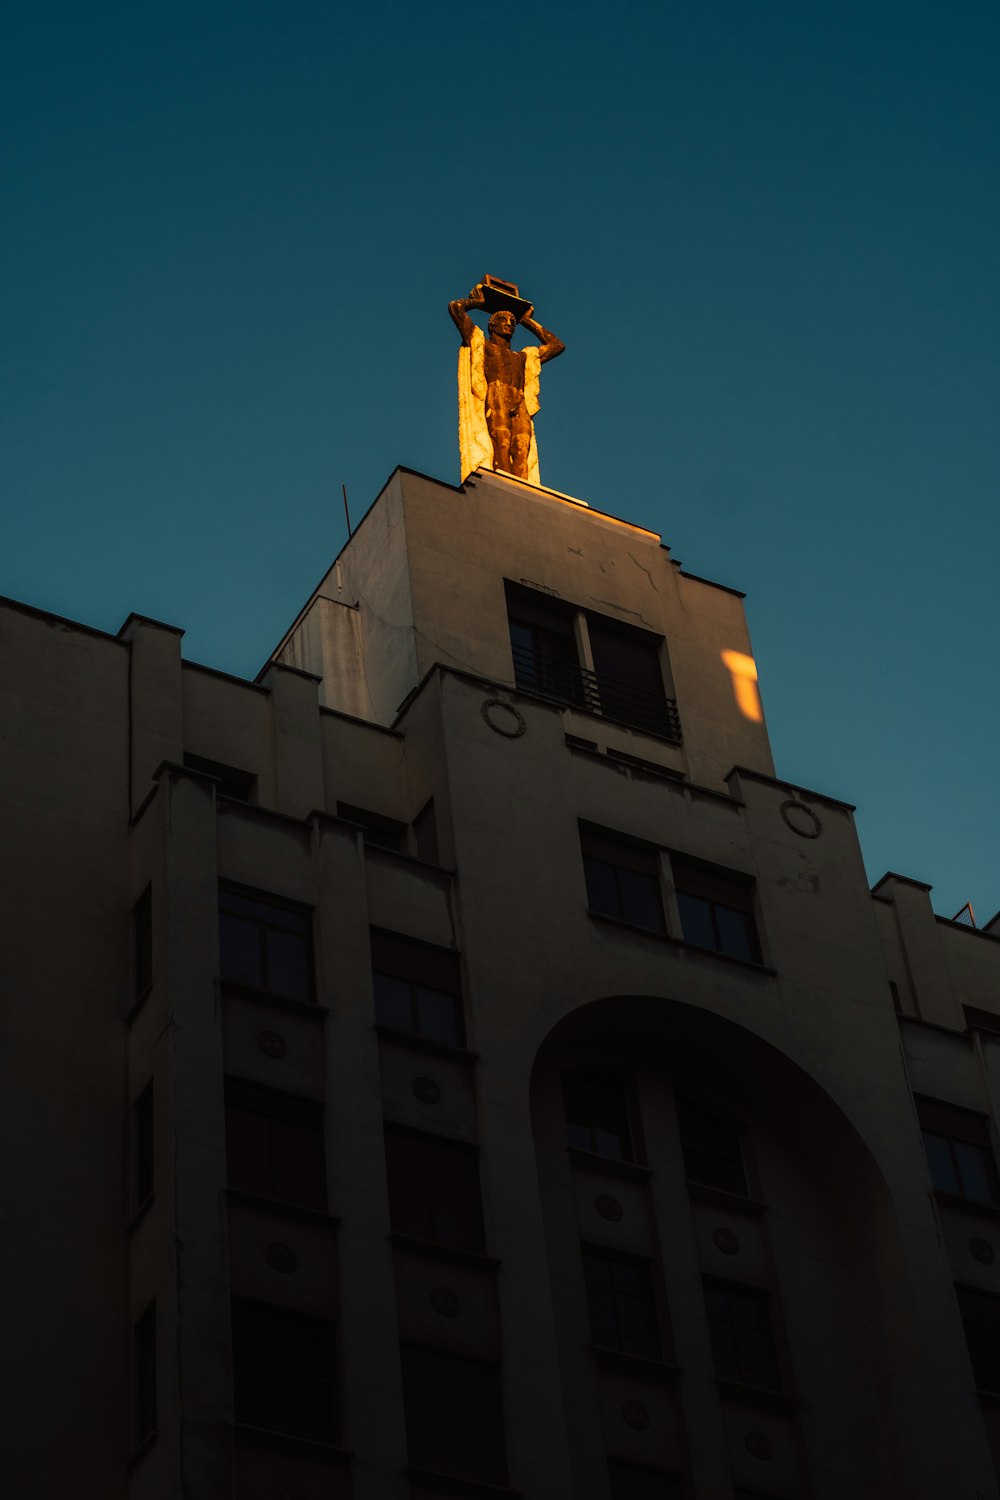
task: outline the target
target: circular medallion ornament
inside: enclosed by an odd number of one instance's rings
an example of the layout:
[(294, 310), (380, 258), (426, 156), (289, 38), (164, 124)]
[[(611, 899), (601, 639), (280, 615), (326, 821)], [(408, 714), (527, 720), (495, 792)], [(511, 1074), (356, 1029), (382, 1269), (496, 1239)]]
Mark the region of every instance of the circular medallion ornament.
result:
[(514, 705), (497, 698), (484, 700), (481, 706), (481, 713), (487, 724), (498, 733), (508, 738), (516, 738), (525, 734), (527, 726), (524, 717)]
[(975, 1237), (969, 1240), (969, 1248), (970, 1252), (976, 1260), (986, 1265), (993, 1264), (995, 1257), (994, 1248), (986, 1239)]
[(780, 805), (780, 815), (787, 826), (798, 835), (811, 839), (818, 838), (822, 831), (822, 825), (819, 818), (812, 809), (805, 804), (794, 799), (788, 799)]
[(614, 1222), (621, 1220), (623, 1216), (623, 1209), (621, 1203), (611, 1195), (601, 1194), (595, 1200), (594, 1206), (599, 1215), (608, 1220)]
[(435, 1080), (426, 1076), (417, 1076), (412, 1083), (412, 1093), (422, 1102), (429, 1105), (436, 1105), (441, 1100), (441, 1089)]
[(260, 1051), (267, 1056), (274, 1059), (279, 1059), (285, 1056), (287, 1048), (284, 1038), (274, 1030), (264, 1029), (257, 1034), (257, 1044)]
[(645, 1430), (650, 1425), (650, 1417), (648, 1411), (638, 1401), (627, 1401), (620, 1407), (620, 1414), (627, 1425), (637, 1430)]
[(298, 1262), (296, 1254), (290, 1246), (281, 1242), (274, 1242), (267, 1246), (265, 1253), (265, 1259), (271, 1268), (283, 1274), (290, 1274), (297, 1268)]
[(719, 1227), (713, 1231), (712, 1238), (714, 1245), (723, 1253), (727, 1255), (734, 1255), (739, 1253), (741, 1246), (737, 1235), (727, 1227)]
[(769, 1437), (764, 1433), (758, 1430), (753, 1430), (745, 1434), (744, 1443), (747, 1450), (755, 1459), (762, 1461), (770, 1460), (773, 1454), (773, 1446)]
[(450, 1318), (458, 1315), (461, 1310), (461, 1303), (456, 1293), (450, 1287), (440, 1286), (435, 1288), (430, 1292), (429, 1299), (430, 1305), (439, 1315)]

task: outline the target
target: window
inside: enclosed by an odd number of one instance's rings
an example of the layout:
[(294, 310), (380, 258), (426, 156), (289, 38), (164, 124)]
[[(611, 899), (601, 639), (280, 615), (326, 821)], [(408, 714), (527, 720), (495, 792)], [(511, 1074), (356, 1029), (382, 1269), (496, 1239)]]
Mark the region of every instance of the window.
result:
[(1000, 1034), (1000, 1014), (964, 1004), (963, 1009), (966, 1028), (984, 1030), (994, 1035)]
[(381, 1025), (456, 1047), (464, 1046), (459, 959), (455, 952), (380, 930), (373, 930), (371, 936), (374, 996), (376, 1020)]
[(133, 1104), (132, 1115), (132, 1212), (137, 1213), (154, 1193), (154, 1107), (153, 1084), (151, 1080)]
[(330, 1443), (335, 1440), (333, 1361), (333, 1325), (327, 1320), (288, 1309), (241, 1298), (232, 1299), (232, 1318), (235, 1418), (238, 1423)]
[(704, 1284), (706, 1310), (716, 1371), (719, 1378), (777, 1391), (781, 1387), (767, 1306), (767, 1294), (750, 1288), (707, 1279)]
[(405, 852), (406, 823), (350, 804), (337, 801), (337, 813), (339, 817), (361, 826), (365, 845), (383, 848), (397, 852)]
[(589, 1073), (567, 1075), (562, 1079), (569, 1146), (594, 1154), (618, 1160), (633, 1161), (634, 1157), (624, 1081), (619, 1075)]
[(937, 1191), (978, 1203), (1000, 1207), (1000, 1188), (989, 1135), (988, 1121), (985, 1117), (964, 1109), (928, 1099), (917, 1099), (917, 1107), (933, 1184)]
[(748, 1197), (748, 1187), (740, 1136), (737, 1130), (699, 1106), (679, 1098), (676, 1102), (678, 1125), (686, 1175), (689, 1181)]
[(221, 975), (224, 982), (255, 988), (279, 996), (306, 1001), (314, 1000), (310, 913), (305, 910), (227, 887), (220, 889), (220, 941)]
[(545, 694), (566, 703), (585, 706), (584, 679), (579, 667), (574, 623), (575, 613), (573, 607), (531, 591), (507, 585), (508, 614), (515, 682), (518, 688)]
[(660, 663), (660, 638), (588, 613), (587, 623), (600, 710), (604, 716), (660, 736), (680, 740), (680, 735), (675, 704), (666, 697)]
[(325, 1160), (321, 1104), (257, 1086), (236, 1078), (227, 1078), (225, 1088), (227, 1174), (229, 1187), (320, 1212), (327, 1208)]
[(955, 1289), (977, 1388), (984, 1391), (1000, 1393), (1000, 1297), (988, 1292), (959, 1284)]
[(391, 1226), (394, 1231), (457, 1249), (479, 1253), (485, 1249), (477, 1155), (473, 1149), (451, 1142), (386, 1127), (385, 1144)]
[(585, 1248), (583, 1258), (591, 1330), (595, 1345), (647, 1358), (659, 1358), (659, 1342), (649, 1269), (645, 1264), (631, 1259)]
[(153, 971), (152, 930), (152, 907), (151, 886), (147, 886), (133, 909), (132, 918), (133, 958), (133, 1000), (137, 1002), (148, 992), (152, 985)]
[(137, 1449), (157, 1431), (156, 1351), (156, 1315), (155, 1302), (151, 1302), (133, 1328), (133, 1448)]
[(650, 931), (664, 932), (665, 928), (659, 878), (659, 852), (652, 846), (625, 840), (586, 825), (580, 831), (589, 910)]
[(213, 778), (216, 782), (215, 795), (244, 802), (255, 802), (257, 778), (255, 774), (241, 770), (235, 767), (196, 755), (185, 752), (183, 763), (186, 768)]
[(682, 1482), (679, 1475), (617, 1459), (608, 1459), (608, 1466), (611, 1500), (669, 1500), (682, 1495)]
[(402, 1381), (409, 1462), (416, 1467), (501, 1486), (507, 1484), (501, 1375), (497, 1366), (406, 1343), (401, 1346)]
[(732, 873), (674, 857), (671, 863), (683, 938), (686, 943), (750, 962), (760, 962), (760, 953), (752, 907), (753, 882)]
[(413, 829), (416, 857), (424, 861), (436, 865), (440, 865), (440, 857), (433, 798), (425, 804), (414, 820)]

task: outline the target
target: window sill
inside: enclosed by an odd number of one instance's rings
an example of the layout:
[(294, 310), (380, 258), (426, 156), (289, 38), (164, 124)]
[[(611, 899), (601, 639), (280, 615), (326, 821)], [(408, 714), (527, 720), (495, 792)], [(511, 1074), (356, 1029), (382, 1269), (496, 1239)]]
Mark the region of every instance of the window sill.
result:
[(966, 1212), (973, 1216), (996, 1222), (1000, 1221), (1000, 1206), (988, 1204), (934, 1189), (934, 1197), (940, 1206)]
[(707, 1203), (719, 1208), (730, 1210), (745, 1217), (756, 1218), (764, 1217), (768, 1210), (768, 1203), (706, 1184), (688, 1180), (686, 1184), (690, 1198), (695, 1201)]
[(329, 1008), (312, 1001), (304, 1001), (291, 997), (276, 995), (271, 992), (222, 980), (220, 984), (223, 997), (256, 1001), (286, 1013), (301, 1015), (311, 1019), (324, 1020), (329, 1013)]
[(389, 1238), (393, 1245), (422, 1257), (432, 1259), (442, 1259), (480, 1269), (497, 1269), (501, 1263), (499, 1259), (480, 1252), (470, 1251), (425, 1240), (397, 1231), (390, 1231)]
[(755, 1386), (716, 1377), (715, 1383), (720, 1393), (742, 1404), (762, 1409), (786, 1412), (792, 1412), (802, 1405), (798, 1399), (779, 1390)]
[(356, 1452), (352, 1449), (347, 1449), (326, 1440), (308, 1437), (275, 1429), (260, 1427), (247, 1423), (236, 1422), (232, 1425), (234, 1433), (303, 1447), (321, 1452), (343, 1461), (352, 1461)]
[(408, 1049), (444, 1058), (449, 1058), (460, 1063), (471, 1064), (478, 1062), (480, 1056), (477, 1052), (438, 1041), (376, 1022), (373, 1028), (379, 1037), (389, 1042), (394, 1042)]
[(449, 1489), (459, 1493), (471, 1491), (484, 1496), (501, 1496), (513, 1498), (523, 1496), (524, 1491), (462, 1475), (450, 1474), (417, 1466), (412, 1464), (407, 1466), (407, 1473), (414, 1479), (427, 1481), (437, 1487)]
[(588, 914), (592, 921), (655, 940), (680, 950), (684, 953), (719, 961), (746, 971), (775, 978), (778, 971), (759, 962), (745, 959), (687, 942), (665, 931), (638, 926), (615, 917), (588, 908)]
[(585, 1151), (578, 1147), (568, 1146), (567, 1151), (573, 1164), (582, 1168), (595, 1171), (621, 1179), (636, 1181), (646, 1181), (652, 1174), (652, 1170), (648, 1166), (611, 1157), (607, 1157)]
[(294, 1217), (320, 1226), (337, 1227), (341, 1221), (340, 1216), (331, 1214), (324, 1210), (320, 1210), (263, 1196), (242, 1189), (227, 1187), (226, 1192), (227, 1199), (261, 1209), (278, 1217)]
[(680, 1366), (659, 1359), (631, 1354), (611, 1348), (594, 1344), (591, 1349), (596, 1363), (624, 1374), (659, 1384), (671, 1384), (681, 1376)]
[(156, 1444), (158, 1433), (156, 1428), (147, 1434), (131, 1453), (127, 1461), (126, 1468), (129, 1472), (141, 1462), (148, 1452)]
[(155, 1201), (155, 1192), (151, 1192), (133, 1214), (126, 1227), (126, 1233), (131, 1234), (146, 1216)]

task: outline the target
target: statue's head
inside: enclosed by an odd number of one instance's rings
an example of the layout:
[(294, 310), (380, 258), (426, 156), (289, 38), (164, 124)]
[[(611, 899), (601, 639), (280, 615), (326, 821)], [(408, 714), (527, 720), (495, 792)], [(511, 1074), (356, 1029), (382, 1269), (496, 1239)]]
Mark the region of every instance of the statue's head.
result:
[(501, 309), (492, 314), (488, 322), (488, 331), (491, 338), (495, 333), (509, 342), (517, 325), (517, 321), (513, 313), (505, 309)]

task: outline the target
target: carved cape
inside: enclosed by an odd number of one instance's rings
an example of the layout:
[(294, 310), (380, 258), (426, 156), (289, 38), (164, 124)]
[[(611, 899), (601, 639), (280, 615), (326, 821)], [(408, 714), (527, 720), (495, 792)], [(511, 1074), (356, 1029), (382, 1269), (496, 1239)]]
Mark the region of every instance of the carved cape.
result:
[[(471, 346), (461, 345), (458, 358), (458, 382), (460, 483), (479, 467), (492, 470), (494, 466), (493, 446), (487, 425), (485, 408), (487, 389), (484, 366), (485, 336), (478, 327), (474, 327)], [(540, 369), (540, 349), (536, 347), (525, 348), (524, 399), (528, 415), (533, 418), (539, 407)], [(528, 459), (528, 480), (540, 486), (537, 444), (536, 437), (533, 430)]]

